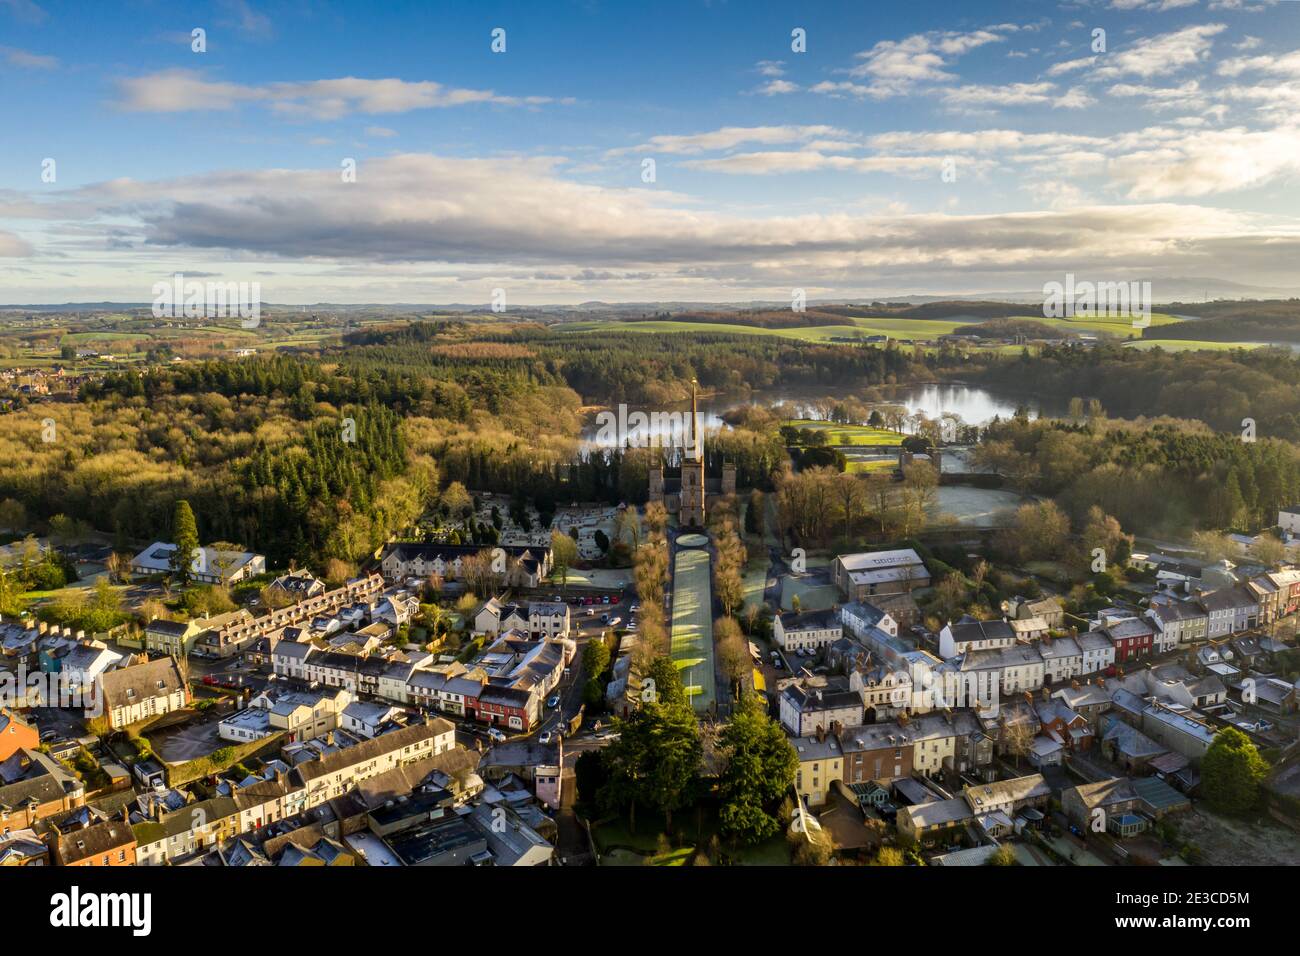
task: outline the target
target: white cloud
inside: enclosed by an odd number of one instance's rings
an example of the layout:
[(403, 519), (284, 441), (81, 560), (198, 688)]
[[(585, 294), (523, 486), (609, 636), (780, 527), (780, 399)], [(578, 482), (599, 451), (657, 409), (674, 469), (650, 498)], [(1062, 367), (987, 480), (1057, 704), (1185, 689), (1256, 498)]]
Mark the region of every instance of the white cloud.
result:
[(821, 83), (811, 89), (817, 92), (842, 93), (879, 98), (885, 98), (908, 93), (919, 84), (930, 84), (950, 81), (955, 77), (944, 69), (951, 59), (981, 46), (1004, 40), (1003, 34), (1017, 29), (1014, 25), (1004, 24), (970, 32), (935, 32), (911, 35), (899, 41), (883, 40), (855, 56), (862, 61), (847, 71), (850, 76), (868, 81), (863, 84), (835, 84), (830, 86)]
[(1147, 10), (1161, 12), (1196, 5), (1199, 0), (1111, 0), (1110, 7), (1114, 9), (1127, 11), (1132, 10)]
[[(514, 269), (544, 265), (599, 269), (642, 268), (666, 277), (705, 274), (788, 280), (801, 276), (834, 278), (842, 271), (943, 267), (981, 269), (994, 260), (1006, 268), (1041, 268), (1055, 262), (1105, 261), (1135, 267), (1135, 259), (1160, 254), (1191, 255), (1203, 241), (1228, 242), (1260, 231), (1248, 217), (1223, 209), (1165, 204), (960, 216), (937, 214), (899, 215), (834, 214), (754, 218), (683, 207), (682, 197), (643, 188), (609, 189), (565, 181), (555, 159), (461, 160), (416, 153), (372, 160), (356, 183), (342, 186), (333, 170), (238, 170), (156, 182), (120, 180), (44, 197), (54, 214), (94, 208), (76, 227), (121, 230), (123, 218), (136, 220), (142, 249), (188, 256), (250, 256), (274, 271), (277, 263), (344, 262), (359, 270), (367, 263), (446, 263), (466, 271), (504, 264)], [(905, 159), (876, 157), (877, 163), (920, 163), (915, 155)], [(1279, 258), (1297, 247), (1277, 245)]]
[(1208, 57), (1214, 37), (1226, 30), (1225, 24), (1204, 24), (1191, 26), (1170, 33), (1141, 38), (1123, 50), (1108, 54), (1102, 58), (1094, 73), (1097, 77), (1108, 78), (1130, 75), (1146, 78), (1167, 75), (1197, 64)]
[(1146, 106), (1157, 109), (1175, 109), (1203, 108), (1208, 104), (1208, 100), (1198, 81), (1190, 80), (1176, 87), (1155, 87), (1144, 84), (1117, 83), (1109, 87), (1108, 91), (1111, 96), (1130, 98), (1141, 98)]
[(1049, 76), (1056, 76), (1082, 69), (1093, 65), (1098, 57), (1092, 56), (1060, 62), (1055, 64), (1046, 71)]
[(1138, 150), (1116, 158), (1111, 162), (1110, 173), (1115, 182), (1127, 185), (1127, 195), (1132, 199), (1155, 200), (1173, 197), (1195, 197), (1247, 189), (1300, 174), (1300, 128), (1292, 126), (1254, 131), (1241, 128), (1201, 131), (1155, 148)]
[(314, 81), (270, 83), (256, 86), (207, 80), (195, 70), (173, 69), (119, 81), (120, 107), (130, 111), (167, 112), (229, 110), (246, 103), (262, 103), (279, 114), (308, 116), (320, 119), (334, 119), (354, 113), (381, 114), (482, 103), (513, 106), (527, 106), (566, 101), (543, 97), (516, 97), (499, 95), (491, 91), (454, 88), (430, 81), (413, 82), (397, 79), (363, 79), (351, 77)]
[(1016, 83), (997, 86), (993, 85), (968, 85), (959, 87), (943, 94), (944, 101), (952, 105), (988, 105), (1005, 106), (1039, 104), (1051, 102), (1056, 88), (1055, 84), (1048, 82)]
[(890, 173), (916, 177), (937, 176), (943, 157), (931, 156), (890, 156), (884, 155), (865, 157), (833, 155), (809, 148), (796, 151), (772, 151), (735, 154), (719, 158), (691, 160), (682, 163), (686, 167), (714, 172), (748, 175), (765, 175), (829, 170), (862, 173)]
[(28, 51), (10, 47), (0, 46), (0, 55), (7, 64), (21, 68), (36, 69), (53, 69), (58, 67), (59, 62), (56, 57), (32, 53)]
[(1247, 72), (1251, 72), (1300, 78), (1300, 49), (1280, 56), (1268, 55), (1233, 58), (1221, 62), (1216, 70), (1218, 74), (1228, 77), (1236, 77)]
[(673, 154), (689, 154), (725, 150), (746, 144), (778, 145), (799, 142), (825, 136), (852, 137), (849, 133), (832, 126), (821, 125), (807, 126), (790, 126), (724, 127), (707, 132), (681, 135), (658, 135), (637, 146), (617, 148), (606, 152), (610, 156), (649, 152)]
[(1089, 107), (1095, 104), (1096, 100), (1081, 87), (1076, 86), (1071, 88), (1053, 101), (1053, 108), (1076, 109), (1081, 109)]
[(756, 92), (769, 96), (774, 95), (787, 94), (796, 92), (800, 89), (798, 85), (782, 79), (775, 79), (757, 88)]

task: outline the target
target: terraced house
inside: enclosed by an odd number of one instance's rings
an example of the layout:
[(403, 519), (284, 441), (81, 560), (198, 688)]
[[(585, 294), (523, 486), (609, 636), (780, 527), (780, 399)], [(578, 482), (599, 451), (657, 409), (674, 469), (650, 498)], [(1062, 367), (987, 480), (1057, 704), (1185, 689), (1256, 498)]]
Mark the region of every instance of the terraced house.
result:
[(500, 546), (496, 549), (487, 546), (426, 543), (396, 543), (385, 547), (380, 563), (384, 578), (392, 583), (410, 578), (424, 579), (434, 575), (447, 580), (457, 580), (463, 577), (464, 562), (485, 552), (490, 555), (493, 550), (499, 550), (505, 558), (505, 568), (500, 572), (502, 586), (532, 588), (539, 587), (551, 572), (552, 554), (549, 547), (531, 546)]

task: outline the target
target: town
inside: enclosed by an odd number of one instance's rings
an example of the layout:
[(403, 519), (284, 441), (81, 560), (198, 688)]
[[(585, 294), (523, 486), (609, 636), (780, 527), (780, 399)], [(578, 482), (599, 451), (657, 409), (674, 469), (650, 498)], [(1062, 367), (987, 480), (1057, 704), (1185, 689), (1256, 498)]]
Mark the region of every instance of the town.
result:
[[(0, 622), (7, 697), (1, 732), (6, 865), (541, 865), (745, 859), (810, 863), (1093, 865), (1234, 860), (1253, 849), (1213, 827), (1248, 808), (1295, 828), (1300, 569), (1288, 562), (1300, 535), (1300, 509), (1280, 509), (1275, 526), (1251, 535), (1199, 536), (1200, 551), (1141, 552), (1111, 519), (1085, 529), (1073, 548), (1099, 541), (1115, 555), (1073, 588), (1047, 570), (1022, 574), (1000, 539), (1039, 537), (1046, 503), (1021, 505), (1008, 531), (950, 529), (859, 552), (779, 547), (801, 523), (794, 475), (774, 494), (737, 487), (734, 462), (709, 475), (707, 437), (697, 432), (649, 470), (643, 503), (569, 505), (543, 516), (531, 505), (450, 484), (415, 525), (423, 537), (387, 542), (358, 566), (268, 568), (268, 557), (224, 543), (200, 545), (190, 503), (178, 501), (168, 536), (129, 556), (94, 543), (94, 533), (55, 522), (49, 537), (19, 539), (5, 551), (6, 581), (35, 582), (73, 567), (82, 594)], [(903, 445), (887, 494), (941, 465), (956, 447)], [(638, 834), (629, 760), (675, 773), (644, 795)], [(761, 761), (764, 778), (755, 792), (729, 776), (743, 753)], [(713, 823), (681, 822), (688, 806), (713, 807)], [(102, 621), (101, 632), (50, 621), (73, 609), (74, 622)], [(11, 522), (23, 509), (10, 499), (2, 509)]]
[[(1300, 4), (1269, 0), (972, 0), (968, 3), (406, 3), (190, 0), (159, 4), (0, 0), (0, 116), (13, 144), (0, 158), (0, 853), (8, 930), (22, 940), (180, 939), (225, 922), (253, 935), (341, 945), (450, 945), (443, 899), (476, 944), (525, 902), (614, 898), (593, 927), (603, 942), (624, 936), (648, 889), (675, 904), (659, 935), (697, 924), (772, 946), (807, 937), (807, 914), (871, 911), (902, 925), (937, 926), (970, 888), (1003, 905), (976, 918), (998, 942), (1158, 930), (1294, 932), (1277, 870), (1300, 865), (1300, 168)], [(719, 888), (752, 903), (770, 897), (780, 870), (796, 878), (794, 917), (707, 908)]]

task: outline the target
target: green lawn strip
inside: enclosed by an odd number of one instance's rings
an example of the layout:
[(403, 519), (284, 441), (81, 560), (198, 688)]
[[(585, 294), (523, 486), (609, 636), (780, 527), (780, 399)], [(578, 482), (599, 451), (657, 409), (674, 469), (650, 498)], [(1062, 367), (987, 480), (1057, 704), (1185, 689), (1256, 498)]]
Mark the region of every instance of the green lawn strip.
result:
[(714, 701), (713, 641), (711, 613), (710, 557), (707, 549), (678, 550), (674, 560), (674, 574), (670, 652), (681, 673), (684, 688), (698, 710), (707, 710)]

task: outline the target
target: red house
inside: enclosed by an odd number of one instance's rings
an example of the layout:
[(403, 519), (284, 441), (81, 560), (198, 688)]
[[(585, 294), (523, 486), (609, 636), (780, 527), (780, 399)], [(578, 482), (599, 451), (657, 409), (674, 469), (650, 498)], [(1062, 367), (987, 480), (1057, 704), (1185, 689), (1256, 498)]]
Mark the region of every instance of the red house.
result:
[(489, 684), (479, 694), (477, 716), (478, 720), (492, 726), (499, 726), (518, 731), (530, 730), (538, 716), (537, 698), (532, 692), (517, 688), (493, 686)]
[(1073, 710), (1060, 699), (1053, 698), (1036, 704), (1036, 711), (1041, 727), (1040, 733), (1059, 742), (1068, 750), (1090, 750), (1094, 736), (1086, 718)]
[(1122, 663), (1135, 658), (1145, 657), (1151, 653), (1154, 645), (1154, 630), (1148, 623), (1136, 618), (1118, 622), (1101, 630), (1114, 643), (1116, 663)]

